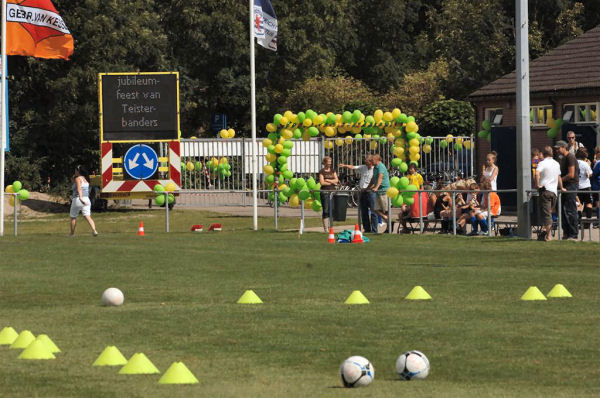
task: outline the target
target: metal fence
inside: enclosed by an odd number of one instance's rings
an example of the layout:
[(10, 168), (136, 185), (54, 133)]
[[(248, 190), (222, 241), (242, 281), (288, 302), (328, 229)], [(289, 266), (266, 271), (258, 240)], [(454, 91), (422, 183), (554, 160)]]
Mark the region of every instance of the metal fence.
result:
[[(182, 183), (182, 193), (188, 193), (178, 203), (182, 205), (198, 206), (233, 205), (252, 205), (248, 192), (252, 190), (252, 160), (253, 150), (258, 154), (257, 170), (260, 189), (265, 189), (263, 167), (266, 163), (265, 156), (266, 150), (262, 145), (260, 138), (254, 147), (249, 137), (237, 139), (181, 139)], [(368, 140), (316, 137), (309, 141), (295, 140), (291, 155), (288, 159), (288, 167), (299, 177), (317, 176), (323, 156), (332, 156), (335, 165), (342, 163), (359, 165), (363, 163), (366, 154), (380, 154), (383, 162), (389, 170), (394, 155), (391, 150), (393, 143), (386, 139)], [(462, 178), (471, 178), (474, 174), (474, 141), (471, 137), (455, 137), (454, 140), (468, 141), (472, 144), (469, 150), (461, 146), (457, 149), (452, 142), (446, 146), (442, 143), (445, 137), (434, 137), (431, 146), (431, 152), (427, 153), (422, 152), (419, 171), (426, 180), (440, 179), (449, 182)], [(224, 162), (223, 157), (230, 166), (231, 176), (227, 177), (215, 170), (211, 170), (208, 165), (211, 161)], [(343, 185), (353, 185), (353, 171), (344, 172), (341, 176)], [(259, 194), (261, 205), (268, 205), (267, 194)]]

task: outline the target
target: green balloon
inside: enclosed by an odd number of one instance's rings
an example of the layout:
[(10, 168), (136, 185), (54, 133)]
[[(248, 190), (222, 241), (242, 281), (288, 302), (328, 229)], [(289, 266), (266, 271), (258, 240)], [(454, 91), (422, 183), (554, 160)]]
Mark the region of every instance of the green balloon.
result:
[(275, 197), (273, 192), (270, 192), (268, 197), (269, 199), (269, 201), (273, 202)]
[(290, 187), (294, 187), (295, 189), (295, 185), (297, 178), (291, 178), (289, 181), (289, 185)]
[(441, 149), (442, 148), (447, 148), (448, 146), (448, 142), (444, 140), (441, 140), (439, 145)]
[(289, 187), (287, 187), (280, 191), (284, 194), (286, 198), (288, 198), (295, 192)]
[(297, 116), (300, 124), (301, 123), (306, 119), (306, 116), (304, 112), (298, 112)]
[(482, 122), (482, 126), (484, 130), (489, 131), (491, 128), (491, 124), (489, 120), (485, 120)]
[(310, 127), (308, 130), (310, 136), (315, 137), (319, 135), (319, 131), (316, 127), (312, 126), (314, 127)]
[(555, 139), (557, 137), (558, 133), (558, 128), (553, 128), (549, 130), (548, 130), (547, 134), (548, 138), (553, 139)]
[(320, 201), (318, 200), (314, 200), (312, 204), (312, 207), (313, 211), (317, 212), (321, 210), (322, 209), (322, 205)]
[(312, 111), (314, 110), (309, 109), (304, 113), (306, 113), (306, 117), (310, 118), (308, 119), (312, 119), (316, 116), (316, 112)]
[[(175, 198), (173, 194), (168, 194), (168, 202), (169, 204), (173, 204), (175, 202)], [(164, 196), (163, 197), (164, 199)]]
[(402, 207), (402, 206), (404, 203), (404, 198), (401, 196), (403, 195), (397, 195), (396, 197), (392, 199), (392, 206), (397, 208)]
[(297, 178), (295, 182), (294, 188), (298, 189), (296, 190), (301, 190), (305, 187), (306, 183), (304, 179), (300, 177), (301, 178)]
[(279, 200), (279, 202), (285, 203), (287, 200), (288, 199), (283, 192), (279, 192), (278, 198)]
[(394, 176), (390, 178), (390, 186), (394, 187), (398, 187), (397, 186), (399, 182), (400, 178), (396, 176)]
[(454, 145), (454, 149), (457, 151), (461, 151), (463, 148), (462, 144), (458, 143), (455, 143)]
[(406, 162), (402, 162), (402, 163), (399, 168), (399, 169), (402, 173), (406, 173), (408, 169), (408, 164)]
[(267, 175), (265, 178), (265, 182), (268, 184), (273, 184), (275, 177), (272, 173), (271, 175)]
[[(300, 139), (302, 136), (302, 130), (298, 129), (295, 129), (293, 133), (293, 138), (296, 139)], [(292, 142), (290, 141), (286, 141), (286, 143), (288, 142)]]
[(326, 119), (327, 124), (335, 124), (336, 120), (336, 116), (335, 114), (331, 114), (328, 118), (327, 116), (327, 121)]
[[(294, 142), (289, 140), (286, 140), (283, 144), (284, 149), (292, 150), (291, 149), (293, 148), (294, 144)], [(295, 129), (298, 130), (300, 129)], [(285, 155), (288, 156), (290, 155)]]
[(202, 168), (202, 163), (198, 161), (196, 161), (194, 166), (196, 171), (200, 171)]
[(407, 115), (403, 113), (401, 113), (396, 119), (397, 122), (400, 123), (408, 123), (409, 120)]
[(414, 198), (412, 197), (408, 197), (410, 198), (403, 198), (404, 202), (407, 206), (412, 206), (414, 203)]
[(314, 178), (312, 177), (310, 177), (310, 178), (306, 180), (306, 184), (309, 189), (311, 190), (315, 189), (316, 185), (316, 182)]
[(165, 196), (163, 195), (157, 195), (155, 199), (155, 204), (159, 206), (161, 206), (165, 204)]
[(279, 137), (277, 133), (273, 132), (274, 133), (269, 133), (267, 137), (268, 138), (273, 142), (275, 142), (277, 141)]
[(291, 179), (293, 176), (293, 172), (289, 170), (285, 170), (287, 171), (283, 171), (283, 173), (282, 173), (284, 177), (284, 178), (289, 179)]
[(375, 122), (374, 117), (369, 115), (370, 116), (366, 116), (365, 121), (366, 123), (370, 123), (371, 124)]
[(277, 158), (277, 162), (281, 165), (285, 164), (286, 162), (287, 164), (287, 160), (288, 160), (286, 156), (281, 156)]
[(407, 122), (405, 123), (412, 122), (410, 121), (415, 122), (415, 117), (413, 116), (408, 116), (407, 118)]
[(283, 163), (285, 164), (281, 164), (279, 168), (279, 171), (283, 172), (288, 171), (288, 167), (287, 164)]
[(156, 184), (154, 187), (154, 192), (164, 192), (165, 188), (160, 184)]
[(481, 131), (479, 131), (477, 135), (480, 138), (485, 138), (487, 136), (488, 132), (489, 131), (483, 130)]
[(410, 182), (408, 178), (403, 176), (404, 177), (399, 178), (398, 185), (396, 185), (397, 188), (401, 190), (405, 190), (409, 185)]
[(17, 180), (18, 181), (14, 181), (12, 185), (13, 187), (14, 192), (19, 192), (22, 188), (22, 184), (21, 182)]
[[(291, 150), (289, 149), (285, 149), (283, 150), (281, 155), (285, 156), (286, 157), (292, 156), (291, 155)], [(288, 142), (290, 141), (285, 141)]]
[(392, 166), (397, 168), (401, 167), (401, 166), (403, 162), (400, 158), (393, 158), (391, 162)]
[(23, 201), (29, 199), (30, 195), (29, 191), (25, 190), (26, 189), (22, 189), (18, 191), (18, 196), (21, 201)]
[(280, 120), (283, 116), (280, 114), (275, 114), (273, 119), (273, 123), (277, 126), (280, 124)]
[(301, 189), (298, 194), (300, 200), (307, 200), (309, 197), (310, 199), (311, 194), (309, 190), (305, 188)]
[(425, 140), (425, 142), (429, 145), (431, 145), (433, 142), (434, 141), (432, 137), (430, 136), (428, 136)]
[(412, 140), (412, 139), (416, 138), (417, 134), (413, 132), (409, 132), (408, 134), (407, 132), (407, 138), (408, 140)]
[(354, 123), (358, 122), (360, 119), (362, 115), (362, 112), (359, 110), (354, 110), (354, 111), (351, 116), (351, 121)]
[(354, 136), (354, 140), (362, 140), (363, 136), (361, 134), (357, 134)]
[[(275, 146), (273, 145), (269, 145), (267, 148), (267, 152), (271, 154), (275, 154)], [(209, 164), (210, 166), (210, 163)]]
[(342, 115), (342, 121), (345, 123), (350, 123), (352, 119), (352, 113), (348, 111), (344, 111)]

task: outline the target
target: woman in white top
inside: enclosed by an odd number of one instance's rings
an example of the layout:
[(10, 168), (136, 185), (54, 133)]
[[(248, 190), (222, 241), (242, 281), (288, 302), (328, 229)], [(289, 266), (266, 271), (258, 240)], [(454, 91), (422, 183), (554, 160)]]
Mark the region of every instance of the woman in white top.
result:
[[(591, 183), (590, 178), (593, 173), (587, 159), (588, 155), (586, 148), (581, 148), (577, 150), (576, 155), (575, 154), (579, 166), (579, 170), (578, 191), (591, 191)], [(583, 205), (586, 217), (591, 219), (593, 207), (593, 201), (591, 192), (577, 193), (579, 200)]]
[(482, 175), (480, 181), (482, 184), (487, 179), (490, 183), (492, 192), (497, 190), (497, 178), (499, 170), (498, 166), (495, 164), (497, 159), (497, 152), (493, 151), (488, 153), (486, 159), (486, 163), (482, 169)]
[(73, 177), (73, 181), (72, 190), (73, 190), (72, 201), (70, 212), (71, 221), (70, 222), (71, 231), (70, 236), (74, 235), (78, 216), (80, 211), (91, 227), (93, 236), (97, 236), (98, 232), (96, 231), (95, 224), (91, 216), (91, 202), (89, 198), (89, 184), (86, 179), (87, 173), (81, 166), (78, 166)]

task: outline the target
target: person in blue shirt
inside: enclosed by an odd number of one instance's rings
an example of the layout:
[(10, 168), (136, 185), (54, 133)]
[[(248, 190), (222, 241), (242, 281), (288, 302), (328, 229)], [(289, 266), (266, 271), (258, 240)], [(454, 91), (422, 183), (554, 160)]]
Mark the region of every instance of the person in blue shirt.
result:
[[(388, 221), (387, 213), (388, 211), (388, 202), (386, 192), (390, 185), (389, 174), (387, 169), (381, 161), (381, 156), (377, 154), (373, 156), (373, 164), (374, 164), (372, 180), (367, 189), (371, 190), (375, 196), (374, 210), (384, 221), (386, 224)], [(377, 233), (376, 227), (373, 232)]]

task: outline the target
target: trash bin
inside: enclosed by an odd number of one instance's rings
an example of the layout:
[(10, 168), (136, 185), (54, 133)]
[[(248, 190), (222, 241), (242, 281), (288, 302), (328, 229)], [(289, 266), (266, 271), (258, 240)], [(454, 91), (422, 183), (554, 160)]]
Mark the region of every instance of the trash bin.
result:
[(333, 221), (346, 221), (346, 216), (347, 208), (349, 197), (349, 193), (336, 193), (333, 197)]

